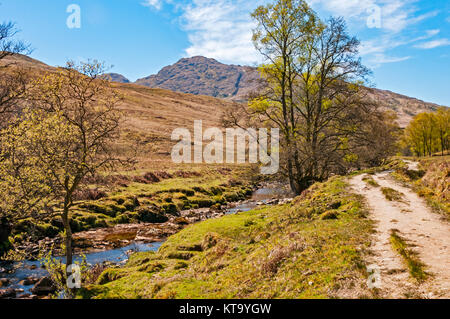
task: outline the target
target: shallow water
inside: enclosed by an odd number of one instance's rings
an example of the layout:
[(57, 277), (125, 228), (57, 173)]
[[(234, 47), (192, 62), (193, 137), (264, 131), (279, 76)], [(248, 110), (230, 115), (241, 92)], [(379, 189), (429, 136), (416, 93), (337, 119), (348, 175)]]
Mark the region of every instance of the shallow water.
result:
[[(25, 261), (21, 262), (0, 262), (0, 267), (7, 271), (0, 274), (0, 278), (7, 278), (11, 280), (11, 282), (8, 288), (23, 289), (25, 293), (29, 293), (33, 285), (27, 286), (21, 285), (19, 282), (31, 276), (39, 278), (46, 276), (48, 273), (45, 269), (41, 268), (41, 261)], [(90, 253), (86, 253), (85, 255), (87, 263), (91, 265), (100, 264), (104, 262), (122, 263), (128, 261), (129, 253), (134, 252), (157, 251), (164, 242), (158, 242), (149, 244), (139, 243), (136, 242), (128, 246), (111, 250)], [(79, 255), (74, 256), (74, 261), (80, 262), (83, 258)], [(64, 263), (65, 257), (55, 259), (61, 259)]]

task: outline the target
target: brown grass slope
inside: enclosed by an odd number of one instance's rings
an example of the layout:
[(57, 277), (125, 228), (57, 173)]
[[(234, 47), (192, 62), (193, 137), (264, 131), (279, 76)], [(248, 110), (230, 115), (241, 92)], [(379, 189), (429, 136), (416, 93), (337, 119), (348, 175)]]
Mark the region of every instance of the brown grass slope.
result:
[[(132, 140), (147, 146), (148, 152), (144, 152), (144, 156), (161, 157), (165, 158), (169, 155), (170, 145), (175, 144), (170, 140), (172, 131), (176, 128), (187, 128), (193, 131), (194, 120), (203, 120), (203, 127), (220, 127), (223, 110), (234, 102), (207, 96), (179, 93), (157, 88), (150, 88), (136, 84), (120, 83), (115, 82), (111, 84), (123, 95), (124, 99), (119, 108), (124, 112), (124, 118), (122, 126), (122, 142), (131, 144)], [(16, 55), (6, 59), (1, 63), (14, 63), (13, 67), (21, 67), (31, 75), (38, 76), (48, 72), (53, 72), (59, 69), (22, 55)]]

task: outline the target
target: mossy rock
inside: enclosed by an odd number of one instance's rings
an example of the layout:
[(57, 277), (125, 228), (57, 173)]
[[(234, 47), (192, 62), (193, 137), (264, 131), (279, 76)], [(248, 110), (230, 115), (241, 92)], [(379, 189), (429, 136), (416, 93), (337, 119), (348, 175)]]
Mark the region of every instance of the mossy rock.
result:
[(151, 273), (158, 272), (162, 270), (166, 267), (165, 264), (155, 261), (144, 265), (139, 268), (138, 271), (142, 272)]
[(170, 219), (160, 211), (157, 207), (153, 206), (149, 206), (145, 207), (140, 207), (137, 211), (137, 217), (139, 221), (150, 223), (164, 223), (166, 222)]
[(164, 204), (162, 207), (166, 214), (169, 214), (174, 215), (178, 213), (178, 209), (176, 205), (172, 203), (167, 203), (169, 204)]

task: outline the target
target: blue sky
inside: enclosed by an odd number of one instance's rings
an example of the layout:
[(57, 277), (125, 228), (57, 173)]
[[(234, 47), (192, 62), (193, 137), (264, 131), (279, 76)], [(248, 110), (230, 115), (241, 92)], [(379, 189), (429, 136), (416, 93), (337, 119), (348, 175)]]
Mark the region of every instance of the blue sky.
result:
[[(120, 73), (133, 80), (153, 74), (163, 67), (187, 56), (202, 55), (214, 58), (225, 63), (256, 65), (261, 61), (250, 40), (253, 23), (248, 14), (258, 5), (268, 0), (187, 0), (183, 1), (169, 0), (1, 0), (0, 11), (0, 21), (14, 21), (21, 30), (19, 37), (31, 44), (34, 50), (31, 56), (51, 65), (62, 65), (69, 59), (81, 60), (95, 58), (115, 67), (110, 71)], [(345, 17), (350, 31), (362, 41), (361, 52), (364, 63), (374, 71), (372, 82), (378, 87), (439, 104), (450, 106), (450, 0), (307, 0), (323, 19), (332, 15)], [(81, 28), (69, 29), (65, 22), (70, 15), (66, 10), (70, 4), (77, 4), (81, 10)]]

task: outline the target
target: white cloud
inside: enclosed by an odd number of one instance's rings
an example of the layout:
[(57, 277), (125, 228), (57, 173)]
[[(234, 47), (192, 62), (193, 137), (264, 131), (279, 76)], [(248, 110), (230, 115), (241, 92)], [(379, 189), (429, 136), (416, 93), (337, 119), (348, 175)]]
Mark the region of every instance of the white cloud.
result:
[(430, 41), (415, 45), (414, 47), (416, 48), (423, 49), (431, 49), (443, 46), (449, 46), (450, 44), (450, 40), (448, 39), (437, 39), (439, 40), (434, 40)]
[[(257, 6), (268, 2), (270, 0), (192, 0), (180, 2), (172, 0), (145, 0), (144, 5), (160, 10), (164, 3), (170, 3), (182, 14), (180, 19), (182, 27), (187, 33), (190, 44), (185, 50), (187, 56), (201, 55), (213, 58), (226, 63), (253, 64), (261, 61), (261, 57), (254, 48), (251, 40), (252, 29), (256, 26), (249, 15)], [(439, 34), (440, 30), (429, 30), (418, 34), (412, 27), (426, 19), (436, 16), (439, 12), (435, 11), (418, 14), (419, 9), (416, 5), (419, 0), (306, 0), (312, 7), (321, 13), (325, 11), (334, 16), (343, 16), (349, 24), (360, 29), (368, 29), (367, 22), (370, 16), (379, 11), (381, 27), (373, 30), (379, 31), (377, 35), (362, 42), (360, 52), (371, 67), (376, 67), (385, 63), (392, 63), (407, 60), (411, 56), (393, 56), (388, 52), (396, 48), (427, 40)], [(445, 45), (437, 40), (424, 43), (418, 46), (436, 46)], [(415, 39), (410, 36), (416, 34)]]
[(437, 12), (431, 12), (415, 17), (417, 9), (414, 4), (418, 0), (307, 0), (310, 5), (316, 8), (324, 9), (330, 12), (334, 15), (343, 16), (349, 23), (360, 24), (365, 24), (369, 18), (379, 13), (380, 15), (381, 29), (386, 31), (398, 33), (402, 31), (409, 26), (437, 14)]
[(393, 63), (405, 61), (411, 59), (411, 56), (399, 57), (389, 57), (382, 53), (378, 53), (380, 54), (375, 54), (373, 58), (371, 59), (371, 63), (378, 65), (389, 63)]
[(182, 17), (183, 27), (188, 33), (188, 37), (191, 44), (186, 50), (188, 56), (202, 55), (222, 61), (230, 63), (249, 64), (257, 63), (260, 59), (259, 55), (254, 48), (252, 41), (252, 30), (256, 26), (249, 15), (262, 1), (232, 0), (195, 0), (184, 8), (184, 13)]
[(163, 0), (146, 0), (141, 4), (144, 6), (150, 7), (155, 9), (157, 10), (161, 10), (163, 4)]

